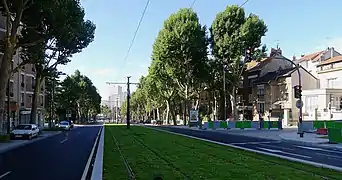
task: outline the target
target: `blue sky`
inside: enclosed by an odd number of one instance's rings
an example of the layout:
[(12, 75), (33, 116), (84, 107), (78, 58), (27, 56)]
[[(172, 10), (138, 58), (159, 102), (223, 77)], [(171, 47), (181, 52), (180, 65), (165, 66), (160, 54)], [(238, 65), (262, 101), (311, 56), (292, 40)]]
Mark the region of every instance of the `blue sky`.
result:
[[(132, 82), (137, 82), (141, 75), (146, 75), (150, 61), (152, 45), (159, 31), (162, 27), (164, 21), (170, 14), (175, 12), (180, 8), (188, 7), (192, 4), (193, 0), (151, 0), (144, 19), (141, 26), (127, 60), (128, 61), (124, 61), (125, 56), (139, 20), (145, 6), (146, 0), (81, 0), (82, 4), (86, 11), (86, 18), (92, 20), (97, 26), (94, 42), (80, 53), (75, 55), (69, 65), (58, 67), (64, 72), (71, 75), (77, 68), (84, 74), (91, 78), (97, 88), (98, 88), (103, 99), (107, 99), (109, 94), (109, 86), (104, 82), (108, 81), (119, 82), (126, 82), (126, 76), (132, 76)], [(339, 12), (342, 5), (342, 1), (338, 0), (315, 1), (311, 0), (249, 0), (244, 6), (246, 13), (253, 13), (259, 15), (265, 22), (268, 26), (268, 31), (266, 35), (263, 39), (263, 43), (269, 47), (275, 47), (278, 43), (282, 50), (284, 55), (291, 59), (294, 54), (298, 57), (302, 54), (306, 54), (332, 46), (337, 50), (342, 50), (342, 23), (341, 16)], [(217, 13), (223, 11), (227, 5), (237, 4), (241, 4), (246, 0), (197, 0), (193, 8), (198, 13), (201, 23), (210, 26)]]

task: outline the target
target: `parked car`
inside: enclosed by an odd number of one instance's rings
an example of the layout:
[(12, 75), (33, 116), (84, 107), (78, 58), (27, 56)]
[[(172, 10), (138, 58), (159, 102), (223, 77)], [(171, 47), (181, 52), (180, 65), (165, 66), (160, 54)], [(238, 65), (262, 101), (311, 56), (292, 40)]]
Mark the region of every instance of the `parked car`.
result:
[(38, 137), (39, 131), (40, 131), (36, 124), (18, 124), (10, 134), (11, 139), (29, 139), (29, 140), (35, 137)]
[(67, 121), (61, 121), (58, 126), (60, 129), (68, 131), (71, 129), (70, 123)]

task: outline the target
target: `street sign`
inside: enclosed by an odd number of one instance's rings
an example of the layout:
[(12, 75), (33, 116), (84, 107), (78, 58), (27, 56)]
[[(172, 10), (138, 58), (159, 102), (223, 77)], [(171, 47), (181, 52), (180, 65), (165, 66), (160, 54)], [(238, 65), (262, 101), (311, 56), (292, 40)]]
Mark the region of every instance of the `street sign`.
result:
[(296, 106), (298, 109), (302, 107), (303, 107), (303, 101), (299, 100), (296, 101)]
[(190, 113), (190, 122), (198, 122), (199, 118), (198, 120), (198, 111), (196, 110), (191, 110)]

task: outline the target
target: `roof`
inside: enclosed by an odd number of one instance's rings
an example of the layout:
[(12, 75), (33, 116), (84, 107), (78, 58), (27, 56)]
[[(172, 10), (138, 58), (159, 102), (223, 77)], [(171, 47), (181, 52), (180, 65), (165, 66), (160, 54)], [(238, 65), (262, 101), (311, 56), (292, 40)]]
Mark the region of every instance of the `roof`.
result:
[(342, 60), (342, 56), (336, 56), (334, 57), (333, 57), (324, 61), (323, 61), (316, 66), (320, 66), (334, 63), (341, 62)]
[(299, 59), (299, 62), (306, 61), (317, 61), (319, 60), (321, 55), (327, 51), (325, 50), (321, 51), (320, 51), (307, 55), (304, 56)]
[(287, 69), (279, 69), (281, 70), (266, 73), (264, 76), (257, 78), (259, 79), (255, 81), (254, 84), (259, 84), (268, 83), (270, 81), (275, 80), (279, 77), (287, 76), (288, 75), (292, 74), (295, 70), (297, 68), (289, 68)]

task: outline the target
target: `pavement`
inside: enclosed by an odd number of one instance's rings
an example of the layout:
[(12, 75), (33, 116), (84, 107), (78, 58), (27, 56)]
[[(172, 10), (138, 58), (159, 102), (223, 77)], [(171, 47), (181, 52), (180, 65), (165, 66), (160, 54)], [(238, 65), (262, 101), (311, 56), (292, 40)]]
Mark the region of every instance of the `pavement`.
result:
[[(213, 131), (193, 129), (189, 128), (183, 128), (168, 126), (161, 126), (157, 127), (152, 128), (158, 128), (172, 132), (217, 142), (227, 144), (233, 145), (239, 147), (257, 151), (261, 151), (270, 154), (289, 157), (293, 159), (297, 159), (318, 164), (329, 165), (327, 166), (337, 167), (334, 169), (339, 169), (339, 167), (342, 172), (342, 150), (338, 149), (329, 148), (323, 147), (319, 147), (308, 144), (303, 144), (295, 143), (291, 141), (284, 141), (280, 139), (282, 138), (277, 139), (254, 137), (238, 134), (216, 131), (218, 130)], [(275, 131), (274, 131), (276, 133), (280, 133)]]
[(69, 132), (65, 132), (39, 140), (34, 140), (32, 142), (20, 147), (10, 149), (0, 154), (0, 180), (16, 180), (20, 179), (51, 180), (72, 180), (81, 179), (91, 151), (98, 133), (102, 126), (84, 126), (73, 129)]
[(4, 143), (0, 143), (0, 154), (5, 152), (19, 147), (24, 146), (31, 143), (56, 135), (62, 133), (60, 132), (54, 132), (44, 131), (43, 133), (38, 136), (38, 137), (31, 140), (12, 140), (9, 142)]

